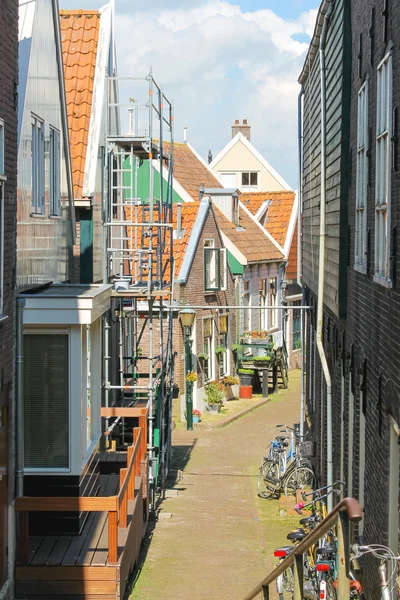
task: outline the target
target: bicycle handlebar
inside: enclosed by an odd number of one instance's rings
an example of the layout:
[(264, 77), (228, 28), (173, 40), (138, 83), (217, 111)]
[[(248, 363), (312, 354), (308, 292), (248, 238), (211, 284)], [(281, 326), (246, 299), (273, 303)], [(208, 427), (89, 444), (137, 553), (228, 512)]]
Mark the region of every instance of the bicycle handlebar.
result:
[(302, 496), (304, 499), (309, 496), (317, 494), (324, 490), (326, 490), (330, 488), (334, 489), (334, 487), (338, 485), (343, 486), (345, 485), (345, 482), (339, 481), (339, 480), (333, 483), (333, 484), (322, 487), (316, 490), (312, 491), (308, 493), (302, 492)]

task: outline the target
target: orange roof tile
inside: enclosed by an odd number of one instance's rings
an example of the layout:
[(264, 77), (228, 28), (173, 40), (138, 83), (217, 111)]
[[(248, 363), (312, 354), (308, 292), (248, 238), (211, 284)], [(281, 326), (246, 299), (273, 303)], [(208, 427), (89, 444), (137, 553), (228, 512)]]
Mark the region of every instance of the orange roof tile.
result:
[(90, 121), (99, 32), (100, 24), (100, 11), (66, 10), (60, 10), (60, 22), (66, 93), (67, 109), (74, 193), (76, 199), (82, 198), (82, 192)]
[(287, 235), (295, 197), (294, 191), (283, 191), (281, 192), (270, 192), (244, 193), (240, 195), (240, 200), (254, 216), (265, 201), (270, 201), (264, 226), (277, 242), (279, 244), (284, 247)]
[[(197, 157), (192, 151), (188, 145), (183, 143), (174, 143), (174, 177), (190, 195), (195, 200), (199, 200), (199, 190), (202, 185), (207, 188), (218, 188), (223, 187), (219, 181), (215, 177)], [(169, 144), (165, 142), (163, 144), (166, 150), (169, 151)]]
[(283, 260), (283, 255), (276, 246), (263, 232), (254, 220), (241, 208), (239, 208), (239, 223), (240, 227), (238, 227), (232, 222), (214, 205), (217, 222), (220, 229), (232, 242), (247, 259), (249, 263), (278, 260)]

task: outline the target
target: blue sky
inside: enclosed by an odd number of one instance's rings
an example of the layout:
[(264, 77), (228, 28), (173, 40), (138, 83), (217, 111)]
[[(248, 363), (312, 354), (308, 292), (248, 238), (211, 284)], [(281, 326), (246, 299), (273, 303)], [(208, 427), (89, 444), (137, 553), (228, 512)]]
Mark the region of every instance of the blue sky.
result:
[[(235, 119), (247, 119), (252, 128), (252, 142), (271, 164), (294, 189), (297, 185), (297, 97), (299, 90), (297, 79), (302, 67), (315, 22), (318, 1), (306, 0), (146, 0), (116, 0), (116, 36), (119, 74), (126, 76), (146, 75), (151, 65), (155, 77), (175, 106), (176, 141), (182, 140), (184, 126), (188, 126), (188, 140), (205, 159), (210, 149), (215, 157), (231, 138), (231, 127)], [(98, 8), (104, 4), (104, 0), (59, 0), (61, 8)]]

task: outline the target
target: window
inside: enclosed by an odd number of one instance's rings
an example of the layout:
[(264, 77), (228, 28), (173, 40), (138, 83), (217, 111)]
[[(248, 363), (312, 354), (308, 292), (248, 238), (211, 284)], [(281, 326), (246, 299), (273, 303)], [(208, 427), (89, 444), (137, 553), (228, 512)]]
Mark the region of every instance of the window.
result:
[(355, 234), (355, 265), (363, 270), (366, 270), (366, 254), (367, 250), (366, 246), (367, 226), (367, 197), (368, 175), (368, 82), (366, 81), (358, 93), (358, 114), (357, 137), (357, 170), (356, 193), (356, 211)]
[(239, 200), (238, 196), (233, 196), (232, 199), (232, 221), (237, 228), (240, 224), (239, 219)]
[(44, 122), (34, 115), (32, 115), (31, 125), (32, 127), (32, 145), (31, 149), (32, 163), (32, 214), (44, 214), (44, 132)]
[(218, 291), (227, 289), (228, 266), (227, 265), (227, 254), (225, 248), (215, 248), (214, 240), (206, 240), (204, 243), (204, 285), (205, 291)]
[(4, 210), (3, 193), (3, 189), (4, 183), (0, 180), (0, 317), (4, 311)]
[(236, 173), (221, 173), (221, 182), (224, 188), (232, 188), (236, 189), (237, 185), (236, 184)]
[(4, 152), (5, 140), (4, 142), (5, 137), (4, 126), (4, 121), (0, 119), (0, 176), (5, 176), (4, 157), (5, 153)]
[[(297, 350), (301, 348), (301, 309), (293, 309), (292, 326), (292, 349)], [(293, 306), (300, 306), (302, 301), (297, 301), (293, 303)]]
[(260, 279), (260, 291), (259, 296), (260, 316), (259, 320), (260, 324), (260, 331), (267, 331), (267, 316), (266, 312), (267, 296), (267, 279)]
[(50, 127), (49, 134), (49, 149), (50, 171), (50, 215), (55, 216), (60, 216), (61, 212), (60, 178), (60, 132), (56, 129)]
[[(268, 302), (269, 307), (276, 307), (277, 289), (277, 277), (270, 279), (269, 296), (269, 304)], [(269, 329), (277, 327), (277, 310), (273, 309), (269, 309)]]
[(68, 334), (24, 334), (24, 376), (25, 458), (25, 468), (38, 470), (51, 469), (69, 469), (69, 341)]
[(377, 121), (376, 144), (376, 179), (375, 202), (375, 279), (382, 282), (389, 280), (389, 258), (390, 206), (391, 184), (391, 138), (392, 100), (392, 57), (389, 53), (379, 65), (377, 71)]
[(219, 376), (221, 377), (225, 376), (228, 372), (228, 350), (227, 352), (228, 344), (228, 315), (221, 315), (219, 319), (219, 340), (218, 345), (226, 349), (226, 351), (218, 354), (218, 358)]
[(243, 312), (243, 328), (244, 332), (251, 332), (251, 309), (246, 307), (250, 307), (250, 302), (249, 283), (247, 280), (244, 284), (243, 305), (245, 308)]
[(258, 189), (258, 173), (256, 172), (242, 172), (241, 177), (241, 189), (243, 192), (248, 191), (253, 191)]
[(211, 318), (203, 319), (203, 351), (206, 356), (207, 354), (207, 359), (204, 359), (203, 363), (204, 375), (206, 382), (212, 378), (213, 368), (213, 322)]

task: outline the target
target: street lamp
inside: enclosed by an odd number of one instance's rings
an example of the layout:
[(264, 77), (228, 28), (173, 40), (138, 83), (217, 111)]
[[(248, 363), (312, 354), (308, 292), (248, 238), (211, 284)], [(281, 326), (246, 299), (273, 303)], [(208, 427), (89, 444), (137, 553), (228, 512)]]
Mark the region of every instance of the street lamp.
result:
[[(185, 376), (192, 371), (191, 337), (191, 331), (195, 318), (196, 313), (193, 309), (185, 308), (179, 312), (180, 319), (184, 330), (185, 348), (185, 358), (186, 371)], [(186, 410), (187, 430), (193, 430), (193, 398), (192, 394), (193, 388), (193, 381), (186, 381)]]

